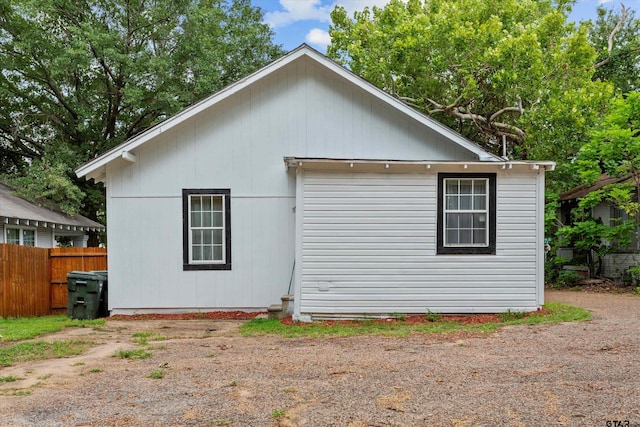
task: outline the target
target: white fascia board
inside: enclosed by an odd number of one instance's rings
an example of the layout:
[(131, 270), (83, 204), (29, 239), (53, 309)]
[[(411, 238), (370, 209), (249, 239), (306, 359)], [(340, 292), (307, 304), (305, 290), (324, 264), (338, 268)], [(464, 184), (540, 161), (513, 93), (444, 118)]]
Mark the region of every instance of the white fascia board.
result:
[(552, 171), (555, 169), (555, 162), (549, 161), (504, 161), (498, 162), (492, 161), (440, 161), (418, 160), (396, 160), (374, 159), (344, 159), (310, 158), (284, 157), (284, 161), (287, 168), (315, 168), (332, 165), (351, 169), (355, 168), (359, 165), (363, 166), (368, 165), (380, 165), (387, 169), (391, 166), (415, 166), (423, 168), (427, 170), (432, 168), (441, 167), (459, 166), (462, 168), (482, 167), (491, 166), (501, 169), (511, 169), (515, 168), (533, 171), (541, 170)]
[(485, 151), (478, 145), (437, 121), (417, 111), (315, 50), (304, 44), (289, 53), (246, 77), (180, 112), (118, 146), (99, 157), (77, 168), (75, 172), (78, 177), (97, 178), (101, 173), (96, 174), (92, 173), (108, 163), (122, 156), (124, 152), (131, 152), (141, 145), (216, 104), (280, 69), (302, 56), (306, 56), (314, 60), (373, 96), (449, 139), (460, 146), (477, 155), (480, 160), (500, 162), (501, 158)]

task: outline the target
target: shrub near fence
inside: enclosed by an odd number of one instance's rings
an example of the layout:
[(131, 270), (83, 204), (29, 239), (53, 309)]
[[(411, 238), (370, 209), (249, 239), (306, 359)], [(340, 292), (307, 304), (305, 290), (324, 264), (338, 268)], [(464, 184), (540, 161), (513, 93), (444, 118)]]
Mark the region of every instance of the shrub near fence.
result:
[(5, 317), (36, 316), (51, 314), (65, 314), (67, 307), (67, 297), (66, 276), (71, 271), (107, 270), (107, 250), (103, 248), (40, 248), (28, 247), (10, 244), (0, 244), (0, 316)]

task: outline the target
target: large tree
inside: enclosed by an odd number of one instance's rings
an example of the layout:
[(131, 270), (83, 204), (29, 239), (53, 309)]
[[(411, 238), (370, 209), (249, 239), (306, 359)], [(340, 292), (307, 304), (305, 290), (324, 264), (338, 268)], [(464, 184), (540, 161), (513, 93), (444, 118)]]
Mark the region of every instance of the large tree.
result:
[(614, 10), (607, 10), (602, 7), (597, 8), (597, 18), (589, 30), (589, 39), (596, 50), (598, 56), (596, 60), (594, 78), (612, 82), (620, 93), (626, 93), (640, 90), (640, 19), (636, 18), (635, 11), (621, 5), (620, 11)]
[(570, 185), (575, 182), (563, 167), (577, 152), (589, 129), (603, 112), (611, 95), (611, 85), (592, 80), (596, 54), (588, 39), (586, 24), (576, 25), (567, 21), (570, 2), (546, 0), (504, 0), (496, 3), (479, 0), (392, 0), (386, 7), (358, 12), (351, 19), (343, 8), (337, 7), (332, 13), (330, 56), (385, 90), (498, 154), (502, 154), (503, 137), (508, 141), (508, 154), (515, 158), (545, 158), (561, 162), (558, 172), (554, 175), (562, 185)]
[(188, 105), (237, 80), (281, 55), (283, 49), (273, 44), (271, 30), (262, 21), (262, 11), (251, 6), (250, 0), (0, 0), (0, 168), (20, 186), (19, 190), (32, 198), (41, 197), (60, 203), (70, 212), (79, 211), (93, 219), (104, 206), (100, 186), (73, 177), (73, 169)]

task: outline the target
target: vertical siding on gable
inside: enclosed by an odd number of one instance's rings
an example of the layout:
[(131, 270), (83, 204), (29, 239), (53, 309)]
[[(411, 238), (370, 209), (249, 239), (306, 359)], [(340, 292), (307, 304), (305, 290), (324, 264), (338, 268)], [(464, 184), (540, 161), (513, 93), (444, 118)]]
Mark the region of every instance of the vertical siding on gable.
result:
[(300, 314), (324, 315), (381, 314), (394, 312), (423, 313), (427, 310), (445, 313), (493, 312), (536, 309), (536, 174), (497, 175), (497, 255), (436, 255), (437, 174), (382, 174), (304, 171), (304, 215)]

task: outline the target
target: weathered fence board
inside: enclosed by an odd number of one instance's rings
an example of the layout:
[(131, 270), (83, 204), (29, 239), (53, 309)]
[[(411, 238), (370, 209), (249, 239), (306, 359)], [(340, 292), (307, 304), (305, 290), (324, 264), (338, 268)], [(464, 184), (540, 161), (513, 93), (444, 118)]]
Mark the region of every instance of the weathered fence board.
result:
[(49, 257), (48, 250), (40, 248), (28, 247), (16, 245), (2, 244), (0, 248), (0, 292), (1, 296), (0, 313), (3, 317), (35, 316), (50, 314), (50, 286)]
[(37, 248), (8, 244), (0, 244), (0, 316), (5, 317), (32, 316), (51, 314), (66, 314), (67, 302), (67, 295), (66, 276), (71, 271), (107, 270), (107, 250), (103, 248)]
[(72, 271), (82, 271), (107, 270), (107, 248), (50, 248), (49, 253), (51, 276), (51, 304), (50, 306), (52, 314), (65, 314), (67, 310), (68, 290), (67, 292), (66, 278), (68, 273)]

